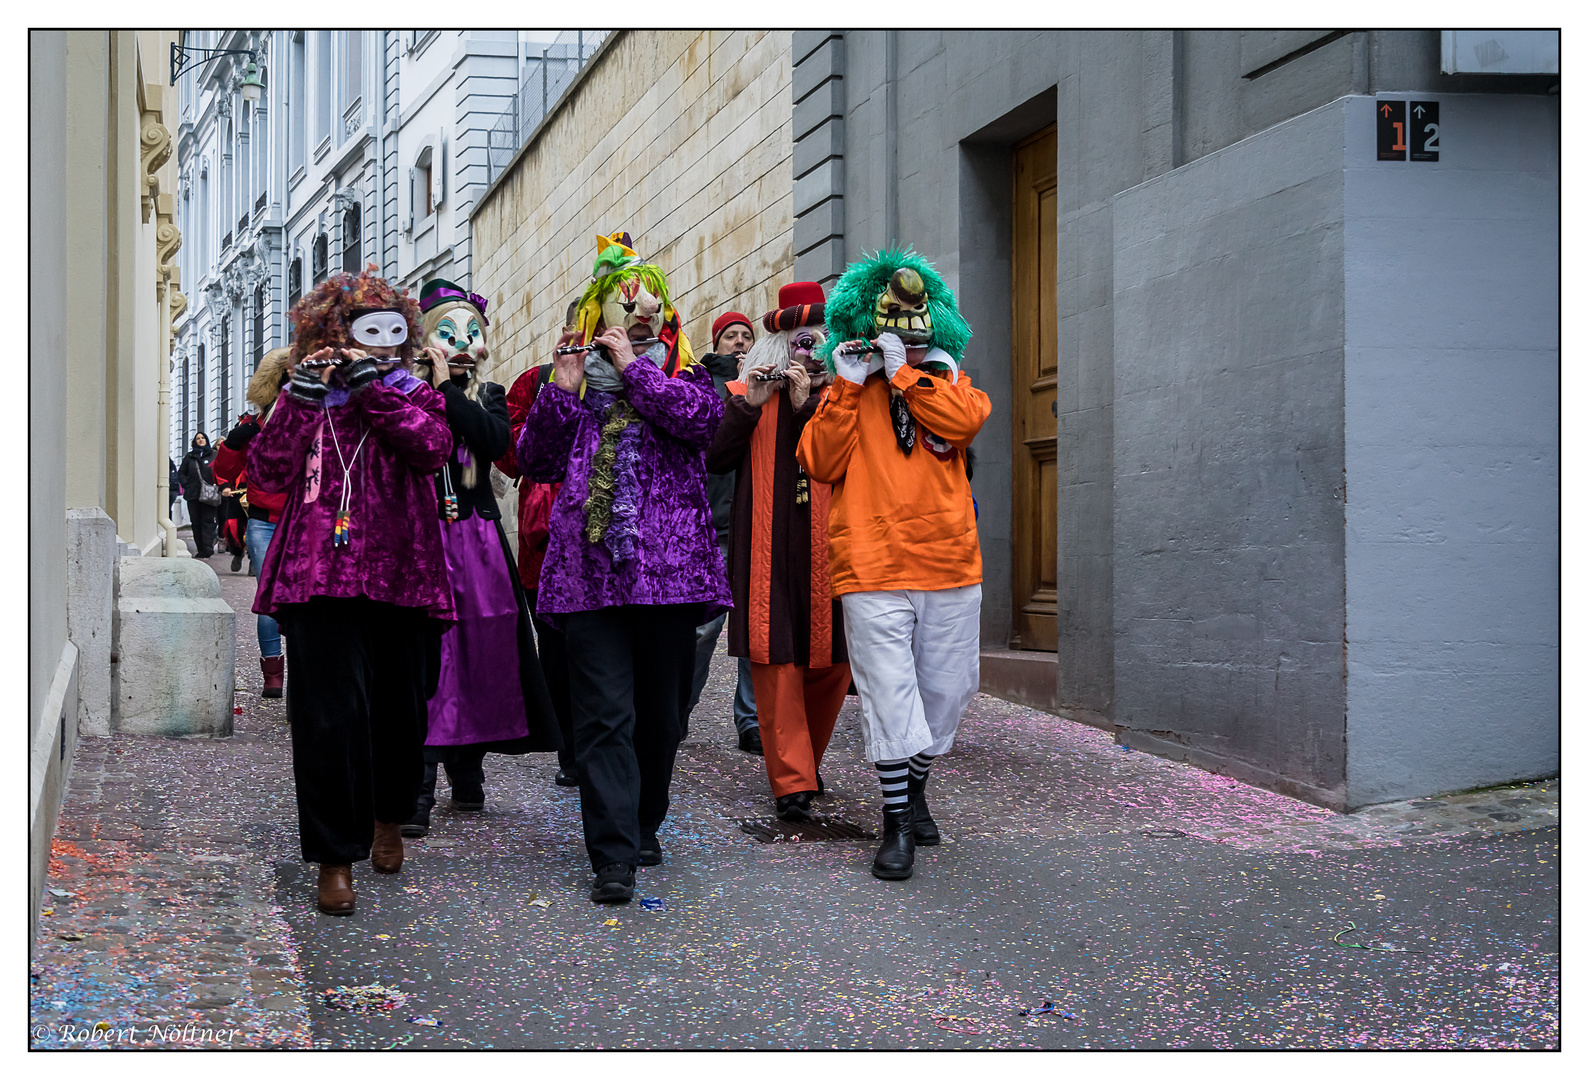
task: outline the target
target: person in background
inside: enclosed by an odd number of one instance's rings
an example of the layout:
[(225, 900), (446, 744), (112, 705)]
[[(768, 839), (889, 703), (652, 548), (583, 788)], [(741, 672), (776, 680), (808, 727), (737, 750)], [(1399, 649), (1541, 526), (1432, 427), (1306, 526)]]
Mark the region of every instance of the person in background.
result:
[(214, 454), (206, 435), (201, 431), (193, 435), (190, 451), (186, 454), (178, 475), (188, 509), (197, 556), (203, 560), (213, 556), (217, 525), (217, 505), (201, 501), (204, 484), (215, 485), (215, 480), (211, 466)]
[[(277, 492), (269, 492), (257, 484), (250, 484), (246, 469), (247, 447), (273, 415), (282, 389), (288, 385), (292, 372), (290, 349), (272, 350), (264, 356), (247, 389), (246, 400), (260, 412), (244, 415), (224, 439), (216, 454), (212, 468), (218, 479), (233, 487), (248, 489), (244, 540), (252, 576), (259, 577), (267, 549), (279, 523), (287, 495)], [(282, 698), (284, 688), (285, 664), (278, 622), (269, 614), (257, 614), (256, 626), (263, 683), (261, 697)]]
[(708, 469), (736, 473), (729, 569), (734, 605), (729, 625), (729, 652), (749, 662), (756, 691), (766, 767), (778, 817), (791, 823), (811, 820), (811, 799), (823, 790), (819, 769), (850, 683), (841, 606), (832, 596), (828, 562), (830, 487), (807, 476), (794, 457), (801, 432), (821, 400), (831, 376), (812, 353), (824, 339), (822, 289), (816, 282), (797, 282), (779, 289), (778, 308), (762, 317), (765, 334), (746, 355), (707, 458)]
[[(754, 345), (755, 335), (749, 318), (736, 310), (722, 313), (713, 323), (713, 351), (701, 359), (712, 378), (716, 391), (726, 403), (729, 398), (728, 383), (739, 378), (741, 359)], [(737, 680), (733, 706), (738, 749), (760, 756), (764, 752), (749, 659), (744, 656), (737, 656)], [(708, 462), (707, 490), (718, 544), (728, 560), (736, 480), (732, 466), (725, 475), (711, 472)], [(718, 641), (728, 616), (726, 612), (697, 629), (695, 668), (688, 710), (692, 713), (703, 692)]]
[[(561, 483), (533, 483), (522, 478), (518, 465), (517, 451), (526, 418), (539, 390), (551, 380), (554, 365), (532, 366), (516, 378), (506, 397), (511, 437), (507, 452), (495, 462), (497, 469), (518, 483), (518, 574), (530, 607), (542, 668), (562, 739), (554, 783), (563, 787), (578, 787), (579, 774), (575, 758), (566, 646), (562, 631), (545, 622), (536, 611), (539, 582), (549, 538), (550, 512)], [(579, 298), (569, 304), (562, 330), (565, 337), (575, 331)]]
[(181, 486), (176, 465), (168, 455), (168, 492), (169, 498), (168, 517), (175, 518), (175, 509), (182, 493)]

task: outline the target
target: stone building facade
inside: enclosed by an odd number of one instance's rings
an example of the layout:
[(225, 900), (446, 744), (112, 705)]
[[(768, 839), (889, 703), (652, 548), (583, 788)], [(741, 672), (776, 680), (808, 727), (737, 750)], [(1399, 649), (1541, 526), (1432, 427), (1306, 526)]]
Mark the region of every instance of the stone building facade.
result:
[(176, 255), (183, 238), (174, 222), (177, 173), (172, 149), (177, 96), (166, 79), (168, 49), (175, 31), (33, 31), (29, 37), (30, 337), (34, 353), (60, 362), (34, 365), (28, 380), (28, 584), (29, 888), (35, 917), (57, 816), (79, 736), (106, 735), (115, 724), (119, 671), (159, 662), (138, 650), (115, 654), (117, 584), (122, 563), (152, 563), (181, 546), (166, 515), (166, 391), (173, 318), (187, 303)]
[(473, 216), (476, 288), (492, 302), (495, 379), (505, 383), (530, 365), (548, 361), (569, 304), (588, 283), (597, 234), (627, 229), (641, 253), (663, 267), (692, 345), (699, 354), (710, 348), (710, 325), (716, 314), (733, 308), (757, 315), (772, 307), (778, 287), (789, 282), (793, 260), (789, 33), (660, 31), (615, 33), (476, 204)]

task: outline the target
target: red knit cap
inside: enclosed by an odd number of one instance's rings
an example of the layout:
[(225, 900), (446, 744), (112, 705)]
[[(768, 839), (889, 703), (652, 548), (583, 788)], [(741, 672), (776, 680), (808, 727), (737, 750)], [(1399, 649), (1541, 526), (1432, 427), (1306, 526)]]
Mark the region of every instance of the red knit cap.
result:
[(728, 311), (719, 316), (712, 325), (712, 343), (715, 350), (719, 338), (724, 331), (731, 326), (737, 324), (743, 325), (754, 333), (754, 327), (748, 316), (735, 311)]

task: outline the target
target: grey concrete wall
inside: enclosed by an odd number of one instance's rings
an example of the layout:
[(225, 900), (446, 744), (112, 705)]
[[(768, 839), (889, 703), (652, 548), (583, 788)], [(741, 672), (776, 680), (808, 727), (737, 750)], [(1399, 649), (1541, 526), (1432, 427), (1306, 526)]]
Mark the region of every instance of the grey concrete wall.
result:
[(1123, 193), (1114, 202), (1115, 720), (1123, 741), (1189, 758), (1320, 802), (1340, 804), (1345, 786), (1343, 471), (1344, 244), (1343, 106), (1336, 102)]
[(1559, 523), (1558, 97), (1430, 95), (1440, 102), (1441, 160), (1437, 163), (1374, 161), (1374, 98), (1353, 98), (1348, 105), (1346, 192), (1346, 599), (1348, 650), (1347, 748), (1349, 801), (1355, 805), (1547, 775), (1559, 769)]

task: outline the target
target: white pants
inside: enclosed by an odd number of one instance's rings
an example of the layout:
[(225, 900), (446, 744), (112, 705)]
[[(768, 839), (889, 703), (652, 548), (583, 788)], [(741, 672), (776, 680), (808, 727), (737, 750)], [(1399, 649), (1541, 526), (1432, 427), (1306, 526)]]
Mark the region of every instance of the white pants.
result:
[(866, 756), (872, 762), (904, 759), (923, 751), (940, 756), (952, 747), (961, 715), (979, 688), (980, 618), (981, 584), (945, 590), (860, 592), (842, 595), (846, 644), (852, 675), (861, 699)]

